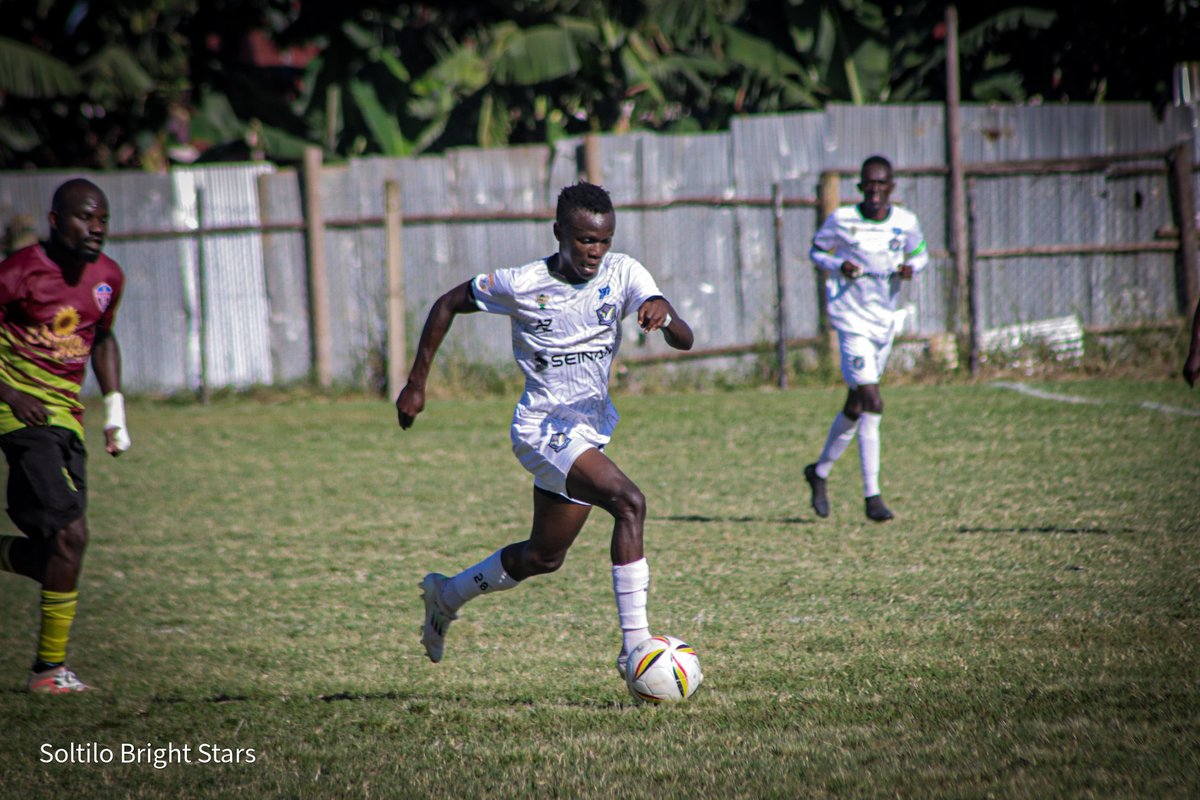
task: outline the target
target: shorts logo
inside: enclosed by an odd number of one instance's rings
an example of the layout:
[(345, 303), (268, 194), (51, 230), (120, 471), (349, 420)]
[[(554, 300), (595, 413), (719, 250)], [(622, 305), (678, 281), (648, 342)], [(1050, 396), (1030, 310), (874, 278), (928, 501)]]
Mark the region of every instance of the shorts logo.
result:
[(562, 451), (571, 441), (565, 432), (557, 431), (550, 437), (548, 444), (549, 447), (556, 452)]
[(865, 359), (861, 356), (855, 356), (852, 360), (852, 364), (855, 369), (862, 369), (865, 364)]
[(94, 287), (93, 292), (94, 299), (99, 309), (102, 313), (107, 310), (112, 301), (113, 293), (113, 289), (111, 285), (105, 282), (102, 282)]
[(598, 323), (602, 325), (612, 325), (615, 319), (615, 305), (611, 303), (605, 303), (596, 310)]

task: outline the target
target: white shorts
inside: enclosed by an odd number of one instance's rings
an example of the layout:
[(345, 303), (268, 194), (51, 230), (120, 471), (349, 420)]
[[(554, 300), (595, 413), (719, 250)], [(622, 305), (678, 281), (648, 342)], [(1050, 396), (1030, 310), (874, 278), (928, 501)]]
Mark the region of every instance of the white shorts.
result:
[(566, 479), (574, 463), (586, 450), (594, 448), (602, 451), (611, 437), (599, 431), (589, 422), (573, 418), (527, 412), (518, 407), (513, 417), (510, 433), (513, 451), (524, 468), (533, 475), (535, 487), (559, 495), (580, 505), (591, 505), (571, 498), (567, 493)]
[(844, 380), (851, 390), (864, 385), (879, 384), (891, 351), (894, 337), (889, 337), (886, 341), (880, 342), (860, 335), (838, 331), (839, 346), (841, 353), (841, 368)]

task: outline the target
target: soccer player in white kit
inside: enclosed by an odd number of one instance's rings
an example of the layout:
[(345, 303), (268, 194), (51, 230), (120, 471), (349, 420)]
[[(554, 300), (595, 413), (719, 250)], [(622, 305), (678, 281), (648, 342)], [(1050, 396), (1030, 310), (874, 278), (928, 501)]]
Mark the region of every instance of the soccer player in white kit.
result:
[(879, 383), (904, 316), (895, 308), (901, 280), (909, 280), (929, 263), (926, 244), (915, 213), (889, 203), (894, 184), (891, 163), (879, 155), (864, 160), (858, 186), (863, 195), (862, 203), (839, 208), (826, 219), (814, 237), (810, 255), (816, 267), (827, 273), (828, 317), (838, 336), (842, 371), (849, 392), (843, 408), (833, 422), (818, 461), (804, 467), (804, 475), (811, 488), (811, 505), (818, 516), (827, 517), (830, 511), (826, 483), (833, 466), (857, 434), (867, 517), (880, 523), (895, 517), (883, 501), (879, 487), (880, 429), (883, 406)]
[(661, 330), (668, 345), (686, 351), (693, 345), (693, 332), (662, 294), (644, 266), (628, 255), (611, 252), (616, 213), (606, 190), (583, 181), (560, 192), (553, 229), (560, 250), (523, 266), (483, 273), (453, 288), (436, 301), (425, 323), (409, 378), (396, 403), (400, 427), (407, 430), (424, 407), (426, 381), (435, 354), (456, 315), (484, 311), (510, 317), (513, 357), (525, 376), (525, 390), (515, 408), (510, 432), (515, 456), (534, 477), (532, 528), (528, 539), (508, 545), (452, 577), (430, 572), (421, 581), (425, 612), (421, 641), (431, 662), (442, 660), (446, 630), (463, 604), (479, 596), (510, 589), (528, 577), (558, 570), (595, 504), (614, 516), (611, 544), (612, 580), (623, 641), (616, 665), (623, 677), (627, 653), (650, 635), (646, 609), (650, 572), (642, 549), (646, 502), (641, 490), (602, 452), (619, 418), (608, 394), (609, 371), (621, 342), (620, 320), (633, 311), (645, 332)]

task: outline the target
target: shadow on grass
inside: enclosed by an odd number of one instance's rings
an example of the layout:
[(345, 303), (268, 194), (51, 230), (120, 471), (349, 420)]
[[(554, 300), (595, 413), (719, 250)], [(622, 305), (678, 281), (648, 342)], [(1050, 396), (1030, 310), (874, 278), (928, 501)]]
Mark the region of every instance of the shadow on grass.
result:
[[(420, 713), (428, 709), (431, 704), (464, 703), (463, 696), (452, 693), (407, 693), (389, 691), (385, 692), (339, 692), (307, 696), (308, 701), (325, 703), (346, 702), (396, 702), (408, 704), (407, 710)], [(507, 706), (541, 706), (548, 705), (584, 708), (621, 708), (634, 702), (629, 700), (593, 699), (557, 700), (538, 697), (510, 697), (500, 702)], [(232, 695), (222, 693), (205, 697), (190, 698), (179, 696), (155, 696), (150, 699), (152, 703), (164, 705), (248, 703), (259, 704), (276, 702), (280, 698), (269, 696)], [(21, 690), (13, 689), (12, 693), (26, 694)]]
[(1134, 529), (1124, 528), (1092, 528), (1045, 526), (1030, 526), (999, 528), (959, 526), (957, 532), (967, 534), (986, 534), (990, 533), (1009, 534), (1059, 534), (1082, 535), (1109, 535), (1134, 533)]
[(674, 515), (667, 516), (655, 516), (647, 517), (648, 520), (674, 522), (717, 523), (758, 523), (796, 525), (810, 525), (816, 523), (813, 519), (798, 517), (790, 517), (778, 518), (743, 516)]

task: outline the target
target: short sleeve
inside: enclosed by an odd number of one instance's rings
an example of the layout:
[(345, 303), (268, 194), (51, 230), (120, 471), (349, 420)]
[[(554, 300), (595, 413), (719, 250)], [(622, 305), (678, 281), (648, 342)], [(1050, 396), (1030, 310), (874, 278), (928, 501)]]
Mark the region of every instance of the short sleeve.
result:
[(471, 286), (475, 304), (481, 310), (489, 313), (510, 315), (516, 307), (516, 300), (513, 288), (513, 276), (511, 270), (498, 270), (493, 272), (479, 274), (473, 280)]
[(628, 276), (626, 292), (626, 302), (622, 313), (622, 317), (638, 309), (650, 298), (663, 295), (647, 268), (635, 259), (630, 257), (628, 267)]

